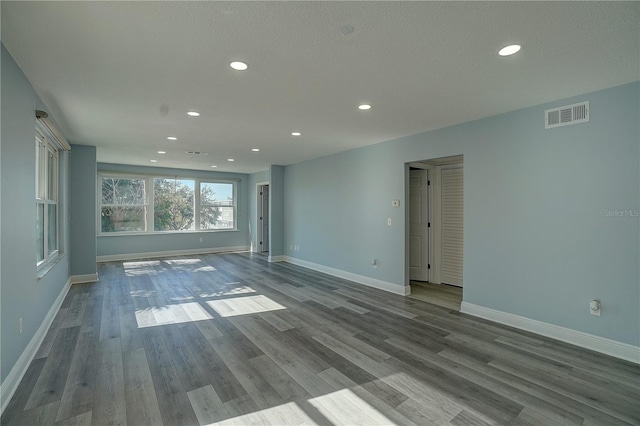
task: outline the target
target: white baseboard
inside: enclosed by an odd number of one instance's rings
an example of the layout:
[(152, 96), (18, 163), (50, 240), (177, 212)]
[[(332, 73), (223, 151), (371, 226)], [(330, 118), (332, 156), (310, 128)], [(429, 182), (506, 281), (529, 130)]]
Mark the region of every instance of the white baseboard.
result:
[(66, 296), (71, 286), (71, 280), (68, 279), (36, 332), (0, 386), (0, 414), (2, 414), (13, 396), (46, 335)]
[(333, 268), (326, 266), (303, 260), (287, 256), (283, 256), (283, 261), (324, 273), (361, 284), (397, 294), (405, 296), (410, 294), (410, 287), (396, 284), (357, 274)]
[(588, 349), (635, 363), (640, 364), (640, 347), (620, 342), (559, 326), (500, 311), (472, 304), (466, 302), (462, 302), (460, 312), (478, 317), (534, 333)]
[(281, 262), (285, 261), (285, 257), (287, 256), (279, 255), (277, 256), (268, 256), (268, 262), (272, 263)]
[(209, 248), (198, 249), (176, 250), (152, 252), (134, 253), (97, 256), (96, 261), (99, 263), (106, 262), (132, 260), (167, 257), (172, 256), (177, 256), (194, 255), (220, 253), (233, 252), (246, 252), (250, 250), (250, 246), (235, 246), (231, 247)]
[(98, 275), (97, 273), (93, 273), (94, 274), (72, 275), (69, 279), (71, 283), (72, 284), (86, 283), (97, 282), (98, 280)]

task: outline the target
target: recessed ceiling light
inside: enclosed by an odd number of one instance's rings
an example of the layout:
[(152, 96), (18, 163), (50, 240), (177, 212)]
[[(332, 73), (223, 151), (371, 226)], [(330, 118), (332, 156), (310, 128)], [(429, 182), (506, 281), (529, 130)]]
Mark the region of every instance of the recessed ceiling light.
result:
[(161, 154), (166, 154), (166, 152), (164, 151), (159, 151), (156, 153)]
[(231, 162), (236, 161), (232, 158), (229, 158), (227, 161)]
[(189, 111), (188, 110), (187, 115), (194, 117), (196, 117), (200, 115), (201, 114), (195, 111)]
[(514, 45), (510, 45), (506, 46), (499, 50), (498, 54), (501, 56), (509, 56), (514, 54), (520, 51), (522, 46), (518, 44), (512, 44)]
[(252, 151), (253, 152), (258, 152), (261, 150), (257, 148), (253, 148)]
[(216, 168), (219, 166), (215, 165), (211, 165), (212, 168)]
[(151, 160), (150, 161), (150, 162), (155, 163), (159, 162), (158, 161), (158, 160), (153, 159)]
[(246, 63), (238, 61), (235, 61), (230, 63), (230, 67), (235, 70), (239, 71), (243, 71), (248, 69), (248, 65)]
[(167, 137), (168, 140), (176, 141), (177, 139), (177, 137), (171, 136)]
[(371, 105), (367, 104), (362, 104), (357, 107), (361, 110), (367, 110), (371, 109)]
[(291, 135), (294, 136), (301, 136), (301, 133), (299, 132), (292, 132)]

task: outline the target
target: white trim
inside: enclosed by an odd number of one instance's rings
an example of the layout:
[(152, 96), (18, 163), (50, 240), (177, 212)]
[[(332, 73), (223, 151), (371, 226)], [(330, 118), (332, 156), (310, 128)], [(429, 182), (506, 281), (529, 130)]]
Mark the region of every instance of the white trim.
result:
[(281, 262), (286, 261), (285, 256), (281, 255), (277, 255), (279, 256), (268, 256), (268, 262), (271, 263)]
[(0, 386), (0, 414), (2, 414), (13, 396), (46, 335), (66, 296), (71, 286), (71, 280), (68, 279), (36, 332)]
[(98, 275), (97, 273), (93, 273), (94, 274), (72, 275), (69, 279), (71, 283), (72, 284), (86, 283), (97, 282), (98, 280)]
[(283, 261), (324, 273), (361, 284), (404, 296), (409, 295), (410, 293), (410, 286), (404, 285), (400, 285), (353, 273), (306, 261), (288, 256), (282, 256)]
[(466, 302), (462, 302), (460, 312), (517, 328), (561, 341), (608, 355), (635, 363), (640, 365), (640, 347), (555, 325), (504, 312), (472, 304)]
[(97, 263), (107, 262), (129, 260), (145, 259), (150, 258), (159, 258), (173, 256), (195, 255), (231, 252), (245, 252), (250, 251), (250, 246), (235, 246), (231, 247), (210, 248), (200, 249), (173, 250), (169, 251), (147, 252), (97, 256), (96, 259)]
[(56, 141), (62, 150), (69, 151), (72, 149), (71, 148), (67, 140), (63, 134), (56, 125), (54, 121), (45, 113), (45, 115), (38, 117), (38, 111), (36, 111), (37, 123), (44, 129), (46, 133), (49, 133), (50, 137)]

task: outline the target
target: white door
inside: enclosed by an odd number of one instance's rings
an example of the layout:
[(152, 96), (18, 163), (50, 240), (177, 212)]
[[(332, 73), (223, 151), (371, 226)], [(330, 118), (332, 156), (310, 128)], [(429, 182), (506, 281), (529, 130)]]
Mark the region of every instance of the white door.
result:
[(261, 232), (262, 237), (260, 243), (260, 251), (263, 252), (269, 251), (269, 185), (263, 185), (260, 192), (262, 203), (261, 201), (262, 211), (260, 212)]
[(443, 283), (463, 287), (463, 169), (461, 165), (454, 168), (443, 168), (441, 172), (441, 279)]
[(427, 170), (410, 170), (410, 237), (410, 279), (418, 281), (428, 281), (428, 264), (429, 260), (428, 251), (429, 246), (428, 241), (429, 226), (428, 207)]

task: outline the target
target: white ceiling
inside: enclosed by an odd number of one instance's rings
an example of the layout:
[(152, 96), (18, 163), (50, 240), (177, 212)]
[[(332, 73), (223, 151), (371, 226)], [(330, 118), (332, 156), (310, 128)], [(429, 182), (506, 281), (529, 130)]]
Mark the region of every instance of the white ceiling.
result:
[[(640, 79), (640, 2), (180, 2), (2, 2), (2, 40), (72, 143), (96, 145), (100, 162), (151, 165), (150, 158), (158, 159), (157, 166), (210, 170), (215, 163), (220, 171), (253, 172), (266, 169), (269, 164), (288, 164), (567, 97)], [(514, 42), (524, 44), (520, 54), (501, 59), (496, 50)], [(244, 60), (251, 67), (242, 73), (227, 66), (232, 60)], [(374, 105), (368, 112), (356, 109), (363, 101)], [(184, 151), (205, 151), (208, 156), (187, 156)], [(194, 119), (185, 114), (191, 108), (202, 114)], [(179, 137), (178, 143), (166, 140), (169, 134)], [(302, 131), (302, 137), (290, 137), (291, 131)]]

